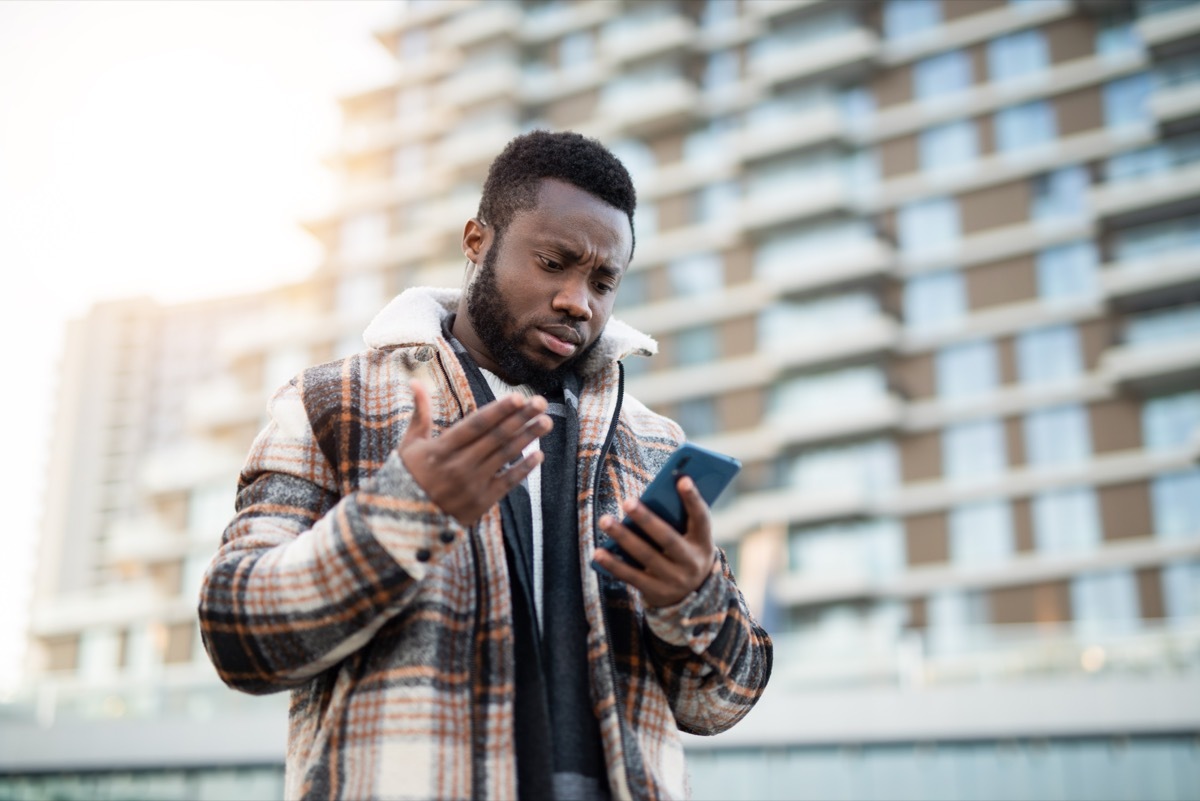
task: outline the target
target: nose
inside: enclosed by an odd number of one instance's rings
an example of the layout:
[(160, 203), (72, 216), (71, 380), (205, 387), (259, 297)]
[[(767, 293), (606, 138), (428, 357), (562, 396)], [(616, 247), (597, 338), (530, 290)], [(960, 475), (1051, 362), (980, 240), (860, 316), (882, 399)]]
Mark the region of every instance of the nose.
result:
[(567, 278), (559, 288), (554, 298), (552, 305), (554, 309), (580, 321), (589, 321), (592, 315), (589, 300), (589, 293), (586, 279), (578, 279), (573, 276)]

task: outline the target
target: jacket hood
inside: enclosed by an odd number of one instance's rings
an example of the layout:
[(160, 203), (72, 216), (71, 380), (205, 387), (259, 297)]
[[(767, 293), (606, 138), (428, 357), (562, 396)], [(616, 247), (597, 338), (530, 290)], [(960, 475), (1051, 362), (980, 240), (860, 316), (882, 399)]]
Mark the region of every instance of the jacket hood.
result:
[[(385, 349), (402, 345), (433, 344), (442, 334), (442, 321), (457, 310), (462, 290), (455, 288), (415, 287), (406, 290), (396, 297), (377, 315), (364, 332), (363, 338), (369, 348)], [(611, 316), (597, 344), (580, 366), (580, 375), (591, 375), (610, 363), (632, 355), (651, 356), (657, 352), (657, 342), (651, 337)]]

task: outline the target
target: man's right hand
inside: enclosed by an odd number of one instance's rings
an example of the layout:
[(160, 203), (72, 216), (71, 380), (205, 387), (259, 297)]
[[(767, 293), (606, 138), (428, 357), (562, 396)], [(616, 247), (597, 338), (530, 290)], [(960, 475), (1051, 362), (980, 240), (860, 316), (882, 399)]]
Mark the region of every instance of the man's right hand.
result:
[(414, 410), (409, 425), (398, 447), (399, 455), (418, 484), (440, 508), (466, 526), (474, 524), (489, 509), (525, 478), (544, 458), (540, 450), (521, 458), (526, 445), (550, 432), (553, 423), (545, 413), (547, 404), (544, 398), (509, 395), (475, 410), (448, 428), (437, 438), (432, 437), (432, 411), (428, 390), (419, 380), (411, 383)]

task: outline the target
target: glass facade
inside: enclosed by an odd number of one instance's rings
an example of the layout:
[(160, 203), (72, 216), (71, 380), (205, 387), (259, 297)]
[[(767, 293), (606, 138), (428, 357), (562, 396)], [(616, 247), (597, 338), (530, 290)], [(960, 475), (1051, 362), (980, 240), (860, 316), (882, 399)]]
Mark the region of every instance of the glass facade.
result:
[(1071, 325), (1052, 325), (1023, 331), (1017, 336), (1015, 344), (1018, 377), (1023, 384), (1041, 384), (1059, 382), (1073, 379), (1082, 373), (1082, 357), (1077, 328)]
[(992, 341), (982, 340), (948, 346), (936, 352), (935, 365), (938, 396), (945, 400), (957, 400), (975, 398), (993, 391), (998, 386), (999, 370), (996, 348)]
[(1025, 452), (1028, 464), (1032, 467), (1053, 467), (1082, 464), (1091, 454), (1088, 412), (1079, 403), (1038, 409), (1029, 412), (1024, 418)]
[(1102, 536), (1100, 514), (1094, 490), (1090, 487), (1073, 487), (1062, 489), (1042, 491), (1034, 495), (1032, 501), (1032, 515), (1035, 545), (1038, 552), (1051, 555), (1089, 552), (1098, 547)]
[(967, 312), (966, 286), (962, 272), (957, 270), (946, 270), (915, 275), (905, 282), (903, 301), (905, 325), (917, 332), (934, 331), (953, 327), (964, 319)]
[(996, 478), (1007, 469), (1007, 453), (1003, 424), (997, 419), (985, 419), (947, 425), (942, 431), (942, 460), (945, 478), (949, 481), (957, 483), (974, 483)]

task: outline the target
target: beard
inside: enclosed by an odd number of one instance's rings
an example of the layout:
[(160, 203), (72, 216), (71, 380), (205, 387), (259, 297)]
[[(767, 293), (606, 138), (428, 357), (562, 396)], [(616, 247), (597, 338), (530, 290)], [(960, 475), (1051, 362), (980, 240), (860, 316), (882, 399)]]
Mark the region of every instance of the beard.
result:
[[(527, 384), (541, 395), (561, 388), (565, 379), (598, 343), (598, 338), (557, 367), (548, 368), (527, 357), (522, 350), (529, 333), (537, 327), (533, 323), (521, 328), (510, 313), (495, 276), (495, 262), (499, 244), (497, 240), (488, 251), (476, 275), (467, 290), (467, 310), (472, 325), (479, 339), (486, 345), (504, 380), (515, 385)], [(565, 317), (543, 321), (548, 324), (560, 324), (576, 327), (575, 321)]]

